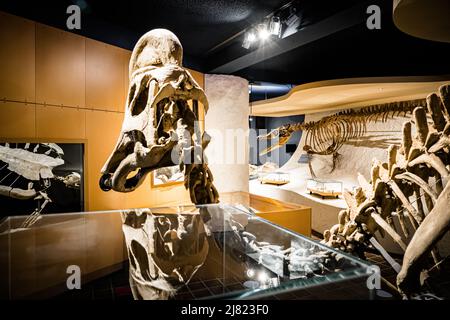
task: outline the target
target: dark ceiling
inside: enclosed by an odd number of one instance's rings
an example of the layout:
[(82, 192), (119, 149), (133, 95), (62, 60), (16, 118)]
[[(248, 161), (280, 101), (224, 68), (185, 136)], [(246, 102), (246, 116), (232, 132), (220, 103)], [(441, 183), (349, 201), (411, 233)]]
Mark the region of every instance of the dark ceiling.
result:
[[(252, 52), (241, 47), (243, 35), (237, 36), (232, 40), (226, 41), (243, 30), (261, 21), (266, 16), (286, 4), (289, 0), (150, 0), (146, 1), (126, 0), (118, 3), (104, 0), (48, 1), (34, 1), (13, 0), (0, 2), (0, 10), (8, 12), (66, 30), (66, 6), (76, 3), (82, 8), (82, 28), (75, 33), (125, 48), (131, 49), (142, 34), (154, 28), (167, 28), (177, 34), (185, 48), (185, 66), (205, 72), (215, 71), (236, 74), (255, 82), (262, 81), (297, 84), (321, 80), (354, 77), (428, 75), (450, 74), (450, 44), (421, 40), (402, 33), (392, 23), (392, 0), (374, 0), (367, 2), (360, 0), (297, 0), (302, 20), (301, 30), (296, 35), (275, 41), (262, 51), (262, 56), (273, 56), (267, 59), (254, 59), (250, 56), (242, 62), (240, 58)], [(365, 9), (370, 3), (381, 6), (382, 20), (382, 30), (369, 30), (366, 26), (367, 15)], [(322, 27), (322, 22), (347, 10), (351, 10), (351, 20), (360, 22), (350, 24), (345, 19), (336, 24), (336, 28)], [(314, 27), (319, 37), (308, 43), (301, 42)], [(233, 68), (227, 67), (229, 62), (235, 63)]]

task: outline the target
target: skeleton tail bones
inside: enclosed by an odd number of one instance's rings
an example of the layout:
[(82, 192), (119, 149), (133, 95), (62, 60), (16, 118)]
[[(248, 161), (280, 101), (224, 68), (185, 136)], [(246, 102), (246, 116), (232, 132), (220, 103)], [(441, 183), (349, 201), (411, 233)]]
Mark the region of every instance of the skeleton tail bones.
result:
[[(361, 255), (370, 245), (370, 241), (378, 230), (382, 237), (387, 233), (405, 252), (402, 266), (397, 278), (397, 286), (400, 292), (406, 295), (411, 294), (420, 287), (418, 274), (425, 268), (428, 256), (434, 259), (435, 264), (439, 264), (439, 254), (436, 248), (436, 244), (450, 228), (450, 211), (448, 207), (450, 200), (449, 168), (450, 162), (450, 85), (440, 86), (439, 95), (432, 93), (426, 98), (427, 108), (431, 116), (432, 122), (428, 123), (425, 107), (418, 107), (413, 110), (412, 120), (404, 123), (401, 148), (392, 144), (388, 149), (388, 161), (383, 163), (374, 159), (371, 172), (371, 182), (367, 181), (362, 175), (358, 177), (360, 187), (354, 192), (344, 191), (344, 198), (348, 207), (339, 213), (339, 223), (324, 233), (324, 243), (334, 247)], [(408, 221), (413, 230), (414, 234), (409, 244), (404, 241), (409, 236)], [(412, 122), (416, 128), (416, 137), (412, 136)], [(398, 218), (400, 229), (394, 223), (394, 217)]]

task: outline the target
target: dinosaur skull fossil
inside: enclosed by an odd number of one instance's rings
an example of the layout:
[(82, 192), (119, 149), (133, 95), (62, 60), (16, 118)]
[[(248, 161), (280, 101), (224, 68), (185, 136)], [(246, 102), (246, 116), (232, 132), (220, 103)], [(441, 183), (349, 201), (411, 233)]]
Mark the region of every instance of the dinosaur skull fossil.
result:
[(139, 186), (149, 172), (158, 168), (179, 164), (179, 160), (186, 159), (186, 151), (195, 151), (202, 146), (202, 138), (195, 122), (198, 118), (198, 102), (207, 110), (208, 106), (207, 99), (203, 91), (187, 70), (182, 67), (182, 59), (183, 49), (177, 37), (170, 31), (163, 29), (154, 29), (142, 36), (133, 50), (129, 66), (129, 72), (130, 82), (123, 124), (116, 146), (101, 171), (100, 187), (106, 191), (111, 189), (121, 192), (131, 192)]

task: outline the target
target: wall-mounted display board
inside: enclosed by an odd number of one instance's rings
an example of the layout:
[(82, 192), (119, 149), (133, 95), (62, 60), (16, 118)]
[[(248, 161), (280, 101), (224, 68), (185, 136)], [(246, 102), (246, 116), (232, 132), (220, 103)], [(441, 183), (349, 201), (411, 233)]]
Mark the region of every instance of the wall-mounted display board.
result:
[(31, 142), (25, 141), (21, 142), (0, 142), (0, 216), (23, 215), (37, 215), (41, 213), (54, 213), (75, 212), (84, 211), (84, 153), (85, 147), (83, 143), (69, 143)]
[(180, 170), (178, 165), (173, 166), (161, 168), (157, 169), (152, 172), (151, 181), (151, 187), (165, 187), (179, 184), (183, 183), (184, 179), (184, 174)]

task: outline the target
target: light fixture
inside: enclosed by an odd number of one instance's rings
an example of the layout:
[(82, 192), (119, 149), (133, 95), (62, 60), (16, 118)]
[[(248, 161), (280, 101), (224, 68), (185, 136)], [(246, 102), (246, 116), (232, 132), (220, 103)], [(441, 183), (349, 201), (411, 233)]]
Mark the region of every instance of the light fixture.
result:
[(286, 20), (286, 25), (289, 27), (295, 25), (299, 19), (299, 18), (296, 13), (295, 10), (292, 10), (289, 16)]
[(267, 273), (263, 271), (262, 271), (258, 273), (258, 280), (260, 283), (265, 284), (269, 279), (269, 277)]
[(262, 41), (263, 41), (267, 40), (270, 36), (271, 34), (268, 29), (266, 24), (260, 24), (258, 27), (258, 38)]
[(255, 273), (254, 269), (250, 269), (252, 268), (248, 269), (246, 273), (247, 273), (247, 275), (249, 278), (253, 278), (255, 274)]
[(297, 0), (293, 0), (274, 11), (261, 20), (258, 24), (253, 25), (247, 29), (240, 32), (225, 42), (232, 41), (236, 36), (244, 34), (244, 39), (242, 45), (243, 48), (250, 49), (258, 39), (260, 43), (263, 43), (272, 36), (276, 36), (280, 39), (283, 39), (297, 32), (301, 26), (302, 14), (298, 11)]
[(253, 43), (257, 40), (257, 37), (254, 31), (255, 30), (249, 30), (245, 35), (244, 41), (242, 45), (245, 49), (249, 49)]
[(280, 17), (276, 16), (272, 16), (270, 21), (269, 24), (269, 30), (270, 34), (274, 35), (278, 37), (281, 37), (281, 34), (282, 26)]
[(266, 23), (261, 23), (255, 28), (253, 28), (246, 32), (242, 46), (246, 49), (249, 49), (258, 39), (261, 43), (265, 41), (270, 37), (271, 33), (269, 31), (268, 24)]
[(283, 22), (287, 25), (283, 33), (282, 38), (285, 38), (297, 32), (301, 22), (300, 18), (295, 7), (291, 7), (290, 9), (289, 7), (289, 15), (285, 22)]

